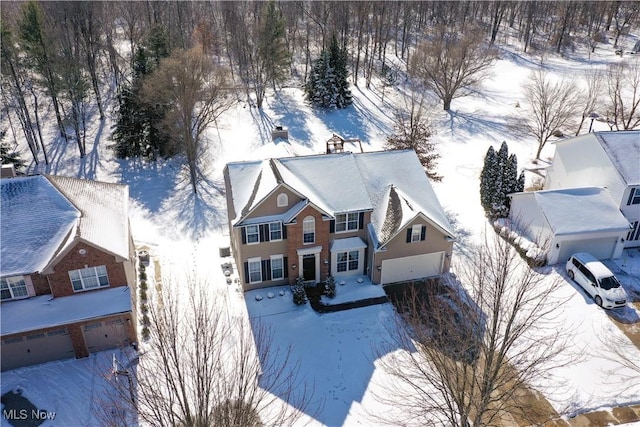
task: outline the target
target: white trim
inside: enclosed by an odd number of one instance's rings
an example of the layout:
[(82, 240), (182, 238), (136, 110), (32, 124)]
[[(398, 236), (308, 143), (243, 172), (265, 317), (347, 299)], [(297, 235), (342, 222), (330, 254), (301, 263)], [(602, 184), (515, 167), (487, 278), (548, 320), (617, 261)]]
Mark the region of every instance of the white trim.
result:
[[(1, 280), (2, 282), (6, 282), (7, 287), (2, 291), (8, 291), (10, 295), (10, 298), (2, 299), (2, 301), (6, 301), (22, 299), (30, 297), (29, 290), (24, 276), (20, 275), (16, 276), (12, 276), (2, 277)], [(25, 295), (14, 295), (14, 288), (24, 289)], [(22, 284), (18, 283), (22, 281)], [(14, 286), (17, 284), (19, 286)]]
[[(259, 244), (260, 242), (260, 229), (259, 224), (253, 224), (245, 226), (246, 245), (252, 245)], [(251, 227), (255, 227), (257, 231), (256, 233), (251, 233), (252, 235), (255, 234), (257, 237), (257, 241), (253, 242), (249, 242), (249, 233), (248, 228)]]
[(297, 249), (297, 254), (300, 256), (310, 254), (317, 254), (321, 252), (322, 248), (322, 246), (317, 246), (313, 247), (310, 247)]
[[(255, 258), (251, 258), (247, 259), (247, 272), (249, 280), (249, 284), (254, 284), (263, 282), (262, 281), (262, 259), (259, 257), (253, 257)], [(260, 279), (257, 281), (252, 281), (251, 278), (251, 264), (253, 263), (257, 263), (259, 267), (259, 271), (258, 269)]]
[[(271, 271), (270, 272), (271, 276), (271, 280), (283, 280), (285, 277), (285, 273), (284, 258), (282, 254), (277, 254), (279, 255), (271, 255), (270, 258), (270, 267)], [(281, 269), (282, 271), (282, 276), (277, 278), (273, 278), (273, 261), (276, 260), (280, 260), (282, 263)]]
[[(421, 237), (423, 224), (413, 224), (411, 228), (411, 243), (417, 242), (421, 242)], [(417, 239), (413, 239), (416, 235), (417, 234)], [(416, 232), (417, 229), (417, 233)]]
[(319, 254), (322, 247), (321, 246), (313, 248), (308, 249), (319, 249), (316, 251), (310, 251), (302, 250), (298, 249), (298, 260), (299, 270), (298, 268), (299, 274), (298, 272), (299, 277), (304, 277), (303, 268), (303, 259), (305, 255), (313, 255), (315, 260), (315, 282), (320, 282), (320, 258)]
[[(316, 235), (315, 217), (311, 216), (312, 215), (308, 215), (303, 219), (302, 224), (302, 235), (303, 239), (302, 244), (307, 245), (314, 244)], [(307, 230), (305, 233), (305, 225), (308, 225), (309, 227), (313, 226), (313, 240), (306, 243), (304, 238), (305, 234), (312, 234), (310, 233), (312, 232)], [(307, 221), (310, 219), (312, 221)]]
[[(97, 289), (110, 287), (110, 282), (108, 276), (108, 272), (105, 265), (100, 265), (96, 266), (86, 267), (80, 269), (70, 270), (68, 272), (72, 287), (75, 293), (80, 292)], [(87, 287), (85, 284), (85, 280), (88, 277), (83, 277), (81, 272), (86, 270), (93, 270), (94, 277), (97, 281), (98, 285), (96, 286)], [(76, 289), (74, 286), (74, 279), (71, 274), (77, 272), (78, 276), (76, 279), (76, 282), (79, 278), (82, 289)], [(101, 285), (99, 278), (102, 276), (106, 277), (107, 283), (106, 285)], [(104, 268), (104, 275), (99, 274), (97, 270), (99, 268)]]
[(286, 193), (282, 192), (277, 195), (277, 207), (284, 207), (288, 206), (288, 196)]
[[(269, 241), (275, 242), (282, 241), (283, 239), (283, 229), (284, 227), (282, 222), (280, 221), (274, 221), (267, 223), (267, 224), (269, 228)], [(278, 224), (280, 227), (280, 238), (278, 239), (272, 239), (272, 235), (271, 224)]]
[[(360, 210), (355, 212), (347, 212), (339, 213), (335, 214), (334, 234), (338, 234), (351, 232), (359, 230)], [(340, 215), (345, 215), (345, 222), (339, 221), (345, 224), (345, 230), (337, 230), (339, 222), (337, 218), (339, 214)], [(348, 227), (350, 222), (354, 222), (349, 220), (349, 215), (356, 215), (356, 227), (351, 229)]]

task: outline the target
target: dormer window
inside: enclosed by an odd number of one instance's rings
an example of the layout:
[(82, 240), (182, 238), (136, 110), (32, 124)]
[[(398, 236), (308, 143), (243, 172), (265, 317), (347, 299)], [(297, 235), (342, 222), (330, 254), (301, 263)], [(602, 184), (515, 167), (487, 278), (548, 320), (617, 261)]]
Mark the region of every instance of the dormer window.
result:
[(280, 193), (277, 197), (277, 207), (284, 207), (288, 206), (288, 195), (285, 193)]

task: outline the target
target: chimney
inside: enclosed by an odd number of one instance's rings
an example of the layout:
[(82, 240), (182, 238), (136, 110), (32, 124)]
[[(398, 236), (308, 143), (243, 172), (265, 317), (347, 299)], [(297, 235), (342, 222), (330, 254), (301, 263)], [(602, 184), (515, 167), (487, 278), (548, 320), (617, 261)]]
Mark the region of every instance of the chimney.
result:
[(288, 130), (283, 128), (282, 126), (276, 126), (274, 130), (273, 129), (271, 133), (272, 135), (272, 141), (276, 141), (277, 139), (281, 139), (288, 140)]

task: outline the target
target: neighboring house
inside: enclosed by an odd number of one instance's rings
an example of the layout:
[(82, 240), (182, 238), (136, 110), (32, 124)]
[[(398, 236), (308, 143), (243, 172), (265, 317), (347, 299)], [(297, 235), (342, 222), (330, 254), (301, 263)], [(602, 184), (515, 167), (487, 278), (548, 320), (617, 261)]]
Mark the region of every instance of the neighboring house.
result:
[(85, 357), (91, 353), (136, 342), (134, 286), (135, 282), (134, 249), (128, 222), (128, 186), (55, 176), (32, 176), (1, 179), (1, 256), (0, 265), (1, 287), (1, 366), (3, 370), (70, 357)]
[(294, 283), (298, 276), (307, 281), (319, 282), (331, 275), (335, 277), (366, 275), (375, 283), (385, 284), (439, 275), (448, 270), (453, 246), (453, 230), (415, 153), (409, 150), (352, 154), (344, 153), (229, 163), (224, 170), (232, 250), (242, 278), (244, 290)]
[(606, 188), (620, 211), (627, 219), (631, 226), (624, 235), (625, 247), (640, 247), (640, 131), (620, 131), (618, 132), (595, 132), (564, 140), (555, 143), (555, 155), (551, 165), (547, 170), (544, 189), (553, 189), (585, 187), (593, 186)]
[(620, 211), (618, 205), (604, 188), (587, 187), (577, 188), (515, 193), (510, 195), (511, 199), (510, 218), (520, 233), (526, 236), (545, 251), (548, 264), (553, 264), (566, 261), (576, 252), (588, 252), (600, 259), (616, 258), (620, 256), (624, 247), (624, 240), (629, 230), (629, 222)]

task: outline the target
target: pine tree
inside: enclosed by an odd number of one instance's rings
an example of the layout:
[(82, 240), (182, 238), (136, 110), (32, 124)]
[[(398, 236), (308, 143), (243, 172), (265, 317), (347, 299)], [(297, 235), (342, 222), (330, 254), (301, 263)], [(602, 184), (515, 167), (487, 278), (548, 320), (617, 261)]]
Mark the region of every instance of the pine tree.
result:
[(5, 164), (13, 164), (16, 171), (18, 171), (25, 166), (25, 162), (17, 151), (13, 150), (9, 143), (4, 141), (4, 138), (6, 134), (6, 130), (2, 130), (0, 133), (0, 163)]
[(144, 80), (159, 66), (161, 60), (170, 54), (168, 38), (166, 31), (163, 26), (153, 26), (143, 44), (137, 48), (133, 58), (131, 83), (121, 85), (118, 97), (118, 110), (116, 123), (113, 130), (112, 137), (115, 143), (113, 147), (118, 158), (138, 157), (153, 158), (157, 156), (168, 157), (175, 154), (175, 149), (168, 143), (169, 139), (167, 134), (162, 129), (160, 124), (166, 113), (168, 107), (147, 102), (141, 94)]
[(321, 108), (345, 108), (352, 104), (352, 96), (349, 87), (347, 65), (347, 53), (346, 48), (340, 48), (335, 35), (332, 39), (329, 49), (324, 49), (321, 53), (320, 57), (314, 61), (308, 82), (305, 88), (306, 94), (306, 98), (313, 106)]
[(510, 201), (508, 194), (524, 191), (524, 170), (518, 176), (517, 159), (515, 154), (509, 155), (507, 143), (503, 142), (497, 154), (492, 146), (489, 148), (485, 157), (480, 179), (480, 193), (481, 203), (487, 215), (491, 218), (503, 218), (508, 216), (510, 207)]
[(480, 192), (481, 204), (487, 213), (491, 211), (495, 191), (496, 171), (498, 170), (497, 161), (497, 155), (492, 145), (490, 146), (485, 156), (483, 168), (481, 172), (480, 183)]
[(276, 89), (276, 85), (281, 83), (286, 77), (288, 68), (290, 63), (290, 55), (287, 49), (285, 34), (285, 23), (281, 13), (276, 8), (275, 1), (270, 1), (265, 4), (262, 13), (262, 21), (259, 33), (258, 48), (258, 54), (259, 58), (263, 63), (263, 67), (265, 74), (265, 81), (272, 84), (274, 90)]

